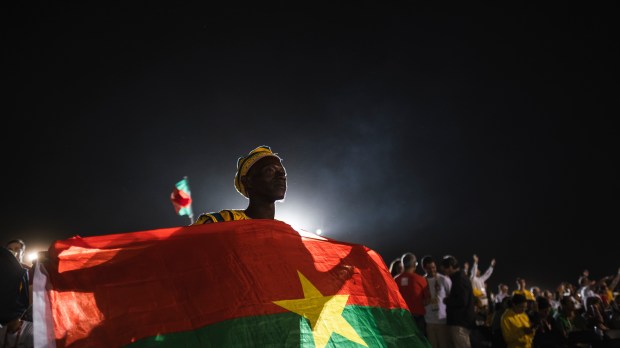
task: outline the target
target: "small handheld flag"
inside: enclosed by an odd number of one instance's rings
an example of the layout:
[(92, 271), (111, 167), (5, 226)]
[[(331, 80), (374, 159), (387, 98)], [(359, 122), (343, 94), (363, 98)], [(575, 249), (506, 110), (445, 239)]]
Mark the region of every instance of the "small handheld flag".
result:
[(193, 223), (193, 219), (192, 202), (188, 181), (186, 176), (181, 181), (177, 182), (171, 194), (170, 198), (174, 208), (177, 214), (181, 216), (186, 215), (190, 218), (191, 223)]

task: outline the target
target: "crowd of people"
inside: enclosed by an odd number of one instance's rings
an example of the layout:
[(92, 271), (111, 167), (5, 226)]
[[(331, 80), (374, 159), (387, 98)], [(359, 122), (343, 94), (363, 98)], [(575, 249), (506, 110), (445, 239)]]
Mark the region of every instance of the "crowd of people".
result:
[(413, 253), (408, 252), (390, 262), (389, 269), (422, 334), (426, 335), (433, 348), (462, 347), (620, 347), (620, 295), (616, 291), (620, 282), (620, 268), (615, 276), (606, 276), (598, 280), (591, 280), (587, 269), (579, 276), (577, 284), (562, 281), (556, 289), (541, 289), (535, 286), (528, 288), (524, 278), (516, 277), (515, 288), (512, 292), (508, 284), (500, 283), (496, 292), (488, 288), (487, 281), (492, 275), (496, 262), (493, 258), (488, 268), (481, 275), (478, 256), (474, 254), (472, 268), (466, 261), (461, 265), (454, 256), (445, 255), (439, 261), (428, 255), (422, 257), (419, 271), (417, 258)]

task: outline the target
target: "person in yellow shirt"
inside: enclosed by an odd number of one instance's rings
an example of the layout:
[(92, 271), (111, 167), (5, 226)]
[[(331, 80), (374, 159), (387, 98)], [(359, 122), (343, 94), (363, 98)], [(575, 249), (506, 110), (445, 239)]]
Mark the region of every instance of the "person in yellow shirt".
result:
[(527, 289), (526, 286), (526, 282), (524, 278), (517, 277), (516, 280), (517, 289), (512, 292), (512, 296), (518, 294), (523, 295), (526, 299), (528, 301), (536, 301), (536, 299), (532, 292)]
[(501, 321), (501, 329), (504, 340), (508, 348), (531, 348), (533, 341), (535, 329), (531, 327), (529, 318), (525, 311), (527, 307), (527, 301), (524, 295), (516, 294), (510, 299), (511, 307), (506, 310), (502, 316)]

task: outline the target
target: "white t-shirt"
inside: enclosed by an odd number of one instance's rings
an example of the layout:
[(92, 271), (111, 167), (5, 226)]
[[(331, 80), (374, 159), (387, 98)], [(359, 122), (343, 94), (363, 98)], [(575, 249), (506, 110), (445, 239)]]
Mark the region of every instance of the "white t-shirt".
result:
[(443, 301), (445, 297), (447, 297), (451, 288), (451, 280), (447, 276), (437, 273), (434, 278), (426, 277), (431, 295), (431, 303), (425, 306), (426, 311), (425, 318), (425, 322), (433, 324), (446, 324), (446, 306)]

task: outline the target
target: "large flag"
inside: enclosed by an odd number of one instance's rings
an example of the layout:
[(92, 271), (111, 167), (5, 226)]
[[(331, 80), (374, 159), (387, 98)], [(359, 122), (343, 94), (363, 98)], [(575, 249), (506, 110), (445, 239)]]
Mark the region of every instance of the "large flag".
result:
[(50, 262), (37, 270), (35, 278), (35, 317), (43, 321), (35, 340), (35, 346), (58, 347), (373, 347), (431, 347), (418, 329), (388, 269), (380, 255), (365, 246), (337, 241), (295, 229), (279, 220), (246, 220), (229, 222), (61, 240), (53, 243), (49, 250)]
[(171, 195), (170, 199), (177, 214), (181, 216), (186, 215), (193, 219), (192, 204), (191, 193), (189, 187), (187, 177), (184, 177), (183, 179), (176, 183)]

